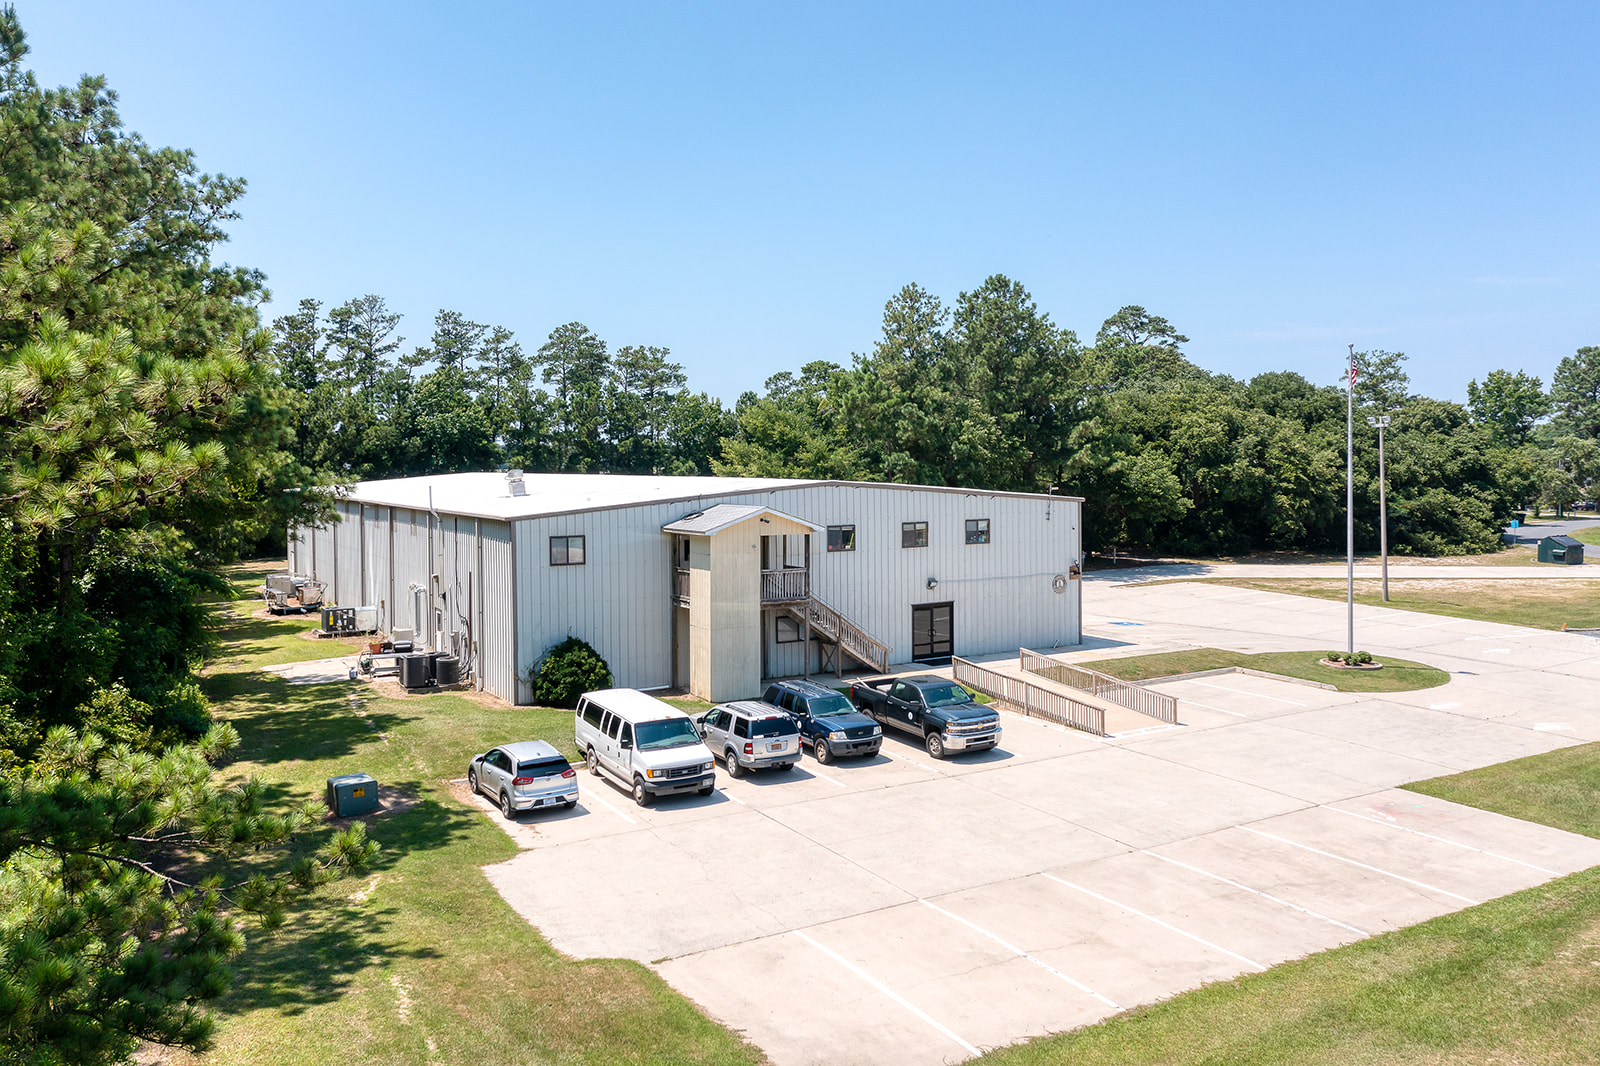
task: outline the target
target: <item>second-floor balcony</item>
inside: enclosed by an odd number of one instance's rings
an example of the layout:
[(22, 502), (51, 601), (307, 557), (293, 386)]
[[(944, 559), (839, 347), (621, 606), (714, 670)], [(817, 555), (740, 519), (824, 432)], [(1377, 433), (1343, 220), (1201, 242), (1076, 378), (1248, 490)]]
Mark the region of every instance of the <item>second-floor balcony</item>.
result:
[(801, 603), (810, 597), (809, 580), (809, 570), (805, 568), (792, 568), (790, 569), (766, 570), (761, 572), (761, 601), (763, 605), (770, 604)]

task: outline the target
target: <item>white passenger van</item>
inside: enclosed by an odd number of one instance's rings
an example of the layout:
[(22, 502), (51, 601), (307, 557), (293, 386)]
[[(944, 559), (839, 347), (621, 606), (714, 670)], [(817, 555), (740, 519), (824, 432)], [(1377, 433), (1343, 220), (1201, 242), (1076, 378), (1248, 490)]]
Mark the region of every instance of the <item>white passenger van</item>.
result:
[(693, 792), (707, 797), (715, 788), (714, 760), (689, 716), (660, 700), (633, 689), (610, 689), (586, 693), (581, 697), (575, 714), (574, 733), (577, 748), (585, 754), (591, 774), (609, 778), (632, 793), (635, 802), (644, 807), (657, 796)]

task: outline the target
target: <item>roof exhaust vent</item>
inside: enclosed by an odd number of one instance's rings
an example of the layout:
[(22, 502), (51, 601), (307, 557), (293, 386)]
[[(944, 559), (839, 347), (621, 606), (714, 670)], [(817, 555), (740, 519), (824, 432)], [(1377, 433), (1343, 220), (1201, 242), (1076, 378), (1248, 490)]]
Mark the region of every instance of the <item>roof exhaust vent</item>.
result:
[(527, 491), (522, 470), (518, 469), (508, 470), (506, 476), (510, 495), (514, 497), (526, 496)]

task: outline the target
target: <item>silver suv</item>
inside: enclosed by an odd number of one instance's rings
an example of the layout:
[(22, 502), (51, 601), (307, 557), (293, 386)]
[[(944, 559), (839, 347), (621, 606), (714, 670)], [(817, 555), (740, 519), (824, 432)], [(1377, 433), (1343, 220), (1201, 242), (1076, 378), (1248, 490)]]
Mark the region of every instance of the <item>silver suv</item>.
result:
[(744, 771), (770, 767), (786, 771), (791, 769), (800, 757), (799, 725), (792, 717), (771, 705), (753, 699), (722, 704), (696, 716), (696, 726), (711, 752), (722, 759), (730, 777), (739, 777)]
[(495, 800), (506, 818), (515, 818), (517, 811), (560, 804), (570, 809), (578, 803), (578, 789), (575, 772), (565, 757), (549, 743), (542, 741), (526, 741), (503, 745), (473, 757), (469, 762), (467, 777), (470, 789), (475, 793), (485, 793)]

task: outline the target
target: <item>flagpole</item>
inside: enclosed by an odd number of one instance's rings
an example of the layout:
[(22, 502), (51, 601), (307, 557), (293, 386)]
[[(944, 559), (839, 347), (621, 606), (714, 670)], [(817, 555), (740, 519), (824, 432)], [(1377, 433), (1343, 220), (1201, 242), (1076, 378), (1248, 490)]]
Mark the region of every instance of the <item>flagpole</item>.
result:
[(1356, 360), (1352, 342), (1349, 346), (1350, 359), (1347, 378), (1347, 653), (1354, 655), (1354, 594), (1353, 590), (1354, 538), (1353, 508), (1354, 504), (1353, 475), (1353, 388), (1356, 377)]

